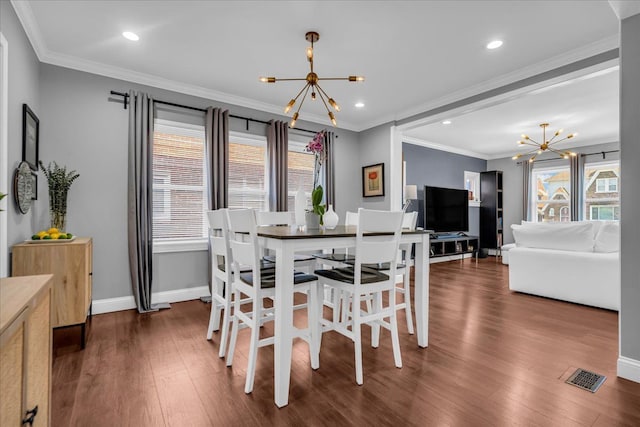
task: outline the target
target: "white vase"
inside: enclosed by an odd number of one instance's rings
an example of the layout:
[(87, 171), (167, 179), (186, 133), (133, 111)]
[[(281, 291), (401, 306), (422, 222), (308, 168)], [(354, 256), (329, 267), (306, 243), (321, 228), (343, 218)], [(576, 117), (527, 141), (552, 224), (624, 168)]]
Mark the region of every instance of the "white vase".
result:
[(333, 209), (332, 205), (330, 204), (328, 210), (324, 213), (323, 218), (323, 223), (325, 228), (328, 229), (333, 229), (337, 226), (339, 219), (338, 215), (337, 214)]
[(306, 197), (304, 191), (300, 185), (295, 195), (295, 200), (294, 204), (295, 208), (295, 221), (296, 225), (300, 227), (305, 225), (305, 219)]

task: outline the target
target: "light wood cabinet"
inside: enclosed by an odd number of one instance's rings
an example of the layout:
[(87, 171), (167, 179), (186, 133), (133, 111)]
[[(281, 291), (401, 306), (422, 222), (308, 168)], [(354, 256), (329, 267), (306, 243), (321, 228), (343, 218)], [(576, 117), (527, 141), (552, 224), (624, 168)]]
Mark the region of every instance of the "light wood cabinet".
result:
[(21, 426), (24, 421), (32, 417), (32, 424), (24, 424), (40, 427), (49, 425), (50, 413), (52, 332), (51, 321), (51, 287), (53, 275), (42, 275), (0, 279), (0, 426)]
[(63, 241), (48, 243), (23, 243), (12, 246), (12, 276), (20, 276), (49, 273), (53, 274), (52, 295), (52, 324), (54, 328), (78, 325), (82, 325), (82, 345), (84, 349), (87, 316), (91, 306), (92, 296), (92, 239), (79, 237), (70, 242)]

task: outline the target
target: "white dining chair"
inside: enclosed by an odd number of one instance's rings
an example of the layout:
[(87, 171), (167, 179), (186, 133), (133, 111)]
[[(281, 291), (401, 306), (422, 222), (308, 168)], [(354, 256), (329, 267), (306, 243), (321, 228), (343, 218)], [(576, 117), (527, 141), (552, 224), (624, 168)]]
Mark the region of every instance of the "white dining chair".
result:
[[(336, 315), (336, 310), (341, 307), (334, 308), (333, 321), (329, 328), (349, 338), (354, 342), (356, 374), (356, 381), (360, 386), (363, 382), (362, 351), (361, 329), (363, 323), (390, 329), (395, 366), (401, 369), (402, 365), (397, 324), (395, 278), (403, 212), (368, 210), (360, 208), (358, 212), (358, 223), (356, 236), (355, 261), (352, 266), (315, 270), (321, 284), (330, 286), (350, 296), (349, 298), (339, 298), (339, 302), (348, 306), (341, 309), (349, 313), (343, 317)], [(382, 264), (388, 263), (388, 274), (366, 267), (365, 264)], [(365, 311), (361, 310), (361, 302), (373, 298), (373, 305)], [(382, 294), (385, 290), (389, 294), (388, 305), (383, 307)], [(365, 233), (375, 233), (378, 235), (370, 236)]]
[[(226, 360), (227, 366), (232, 366), (239, 328), (249, 328), (251, 332), (250, 345), (245, 385), (245, 393), (251, 393), (253, 388), (258, 348), (274, 344), (274, 336), (259, 339), (260, 326), (273, 319), (273, 310), (264, 309), (262, 302), (265, 297), (275, 300), (275, 268), (267, 269), (260, 269), (262, 251), (258, 241), (256, 215), (255, 211), (248, 209), (228, 211), (229, 240), (232, 254), (234, 275), (233, 277), (234, 301), (233, 320), (231, 330), (231, 339)], [(309, 299), (309, 322), (318, 322), (317, 313), (313, 310), (318, 306), (316, 289), (311, 287), (317, 284), (317, 277), (310, 274), (292, 272), (294, 283), (294, 291), (299, 292), (306, 292)], [(317, 340), (312, 339), (310, 328), (304, 329), (298, 329), (293, 324), (285, 326), (292, 328), (294, 337), (302, 338), (310, 345), (311, 367), (316, 370), (319, 366)], [(241, 307), (241, 293), (251, 298), (252, 312), (242, 312)], [(244, 272), (240, 270), (243, 265), (250, 266), (250, 271)]]

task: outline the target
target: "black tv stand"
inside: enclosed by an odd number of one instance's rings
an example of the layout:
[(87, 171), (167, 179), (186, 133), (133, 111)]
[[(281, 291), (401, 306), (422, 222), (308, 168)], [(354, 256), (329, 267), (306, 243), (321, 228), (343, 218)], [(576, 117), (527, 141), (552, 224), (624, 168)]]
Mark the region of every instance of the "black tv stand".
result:
[(462, 260), (467, 253), (477, 258), (478, 245), (479, 241), (477, 236), (468, 235), (465, 233), (442, 233), (439, 235), (435, 233), (431, 235), (430, 250), (430, 258), (434, 258), (455, 255), (460, 255)]

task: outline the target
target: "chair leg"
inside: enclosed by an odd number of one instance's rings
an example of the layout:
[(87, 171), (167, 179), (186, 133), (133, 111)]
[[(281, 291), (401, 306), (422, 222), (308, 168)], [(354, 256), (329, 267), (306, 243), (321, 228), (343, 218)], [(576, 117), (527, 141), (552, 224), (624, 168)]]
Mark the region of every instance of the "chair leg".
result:
[(257, 296), (253, 300), (252, 305), (253, 307), (251, 323), (251, 336), (247, 371), (246, 373), (245, 392), (247, 394), (251, 393), (253, 389), (259, 341), (259, 334), (261, 323), (261, 298)]
[(333, 291), (333, 321), (334, 325), (336, 325), (340, 323), (340, 314), (342, 298), (341, 291), (338, 291), (340, 290), (334, 288)]
[[(378, 348), (379, 345), (380, 331), (381, 326), (377, 321), (370, 325), (372, 329), (371, 334), (371, 346), (374, 348)], [(370, 298), (367, 299), (368, 307), (368, 311), (371, 313), (375, 312), (378, 313), (382, 310), (382, 292), (378, 292), (372, 295), (373, 299), (373, 304), (376, 308), (372, 311), (370, 307), (371, 305)]]
[(229, 290), (227, 286), (225, 297), (225, 303), (223, 315), (223, 322), (222, 331), (219, 349), (219, 357), (221, 358), (225, 357), (226, 350), (229, 333), (230, 323), (232, 319), (231, 315), (232, 299), (232, 295), (228, 292)]
[(413, 335), (414, 333), (413, 319), (411, 306), (410, 285), (410, 268), (408, 265), (406, 268), (407, 270), (404, 275), (404, 291), (403, 295), (405, 306), (405, 310), (407, 325), (407, 327), (409, 334)]
[(214, 331), (219, 331), (220, 315), (220, 306), (214, 297), (215, 295), (220, 294), (219, 289), (220, 282), (218, 278), (214, 277), (212, 285), (212, 296), (210, 317), (208, 326), (207, 335), (207, 340), (211, 340)]
[(234, 291), (234, 309), (233, 322), (231, 328), (231, 338), (228, 353), (226, 357), (226, 366), (232, 366), (235, 348), (237, 340), (237, 336), (239, 327), (239, 320), (237, 314), (240, 310), (240, 301), (241, 295), (239, 291)]
[(398, 329), (397, 322), (397, 310), (395, 310), (396, 299), (395, 296), (396, 294), (395, 289), (389, 290), (390, 309), (391, 307), (390, 323), (392, 343), (395, 366), (398, 368), (402, 368), (402, 362), (400, 349)]
[(359, 386), (363, 384), (362, 348), (360, 316), (360, 296), (354, 294), (353, 297), (352, 320), (353, 318), (352, 328), (354, 339), (355, 367), (356, 369), (356, 382)]
[(320, 298), (320, 290), (323, 286), (317, 283), (311, 285), (307, 293), (308, 328), (310, 337), (309, 342), (310, 360), (311, 366), (314, 370), (319, 368), (319, 342), (321, 338), (319, 311), (318, 301)]

